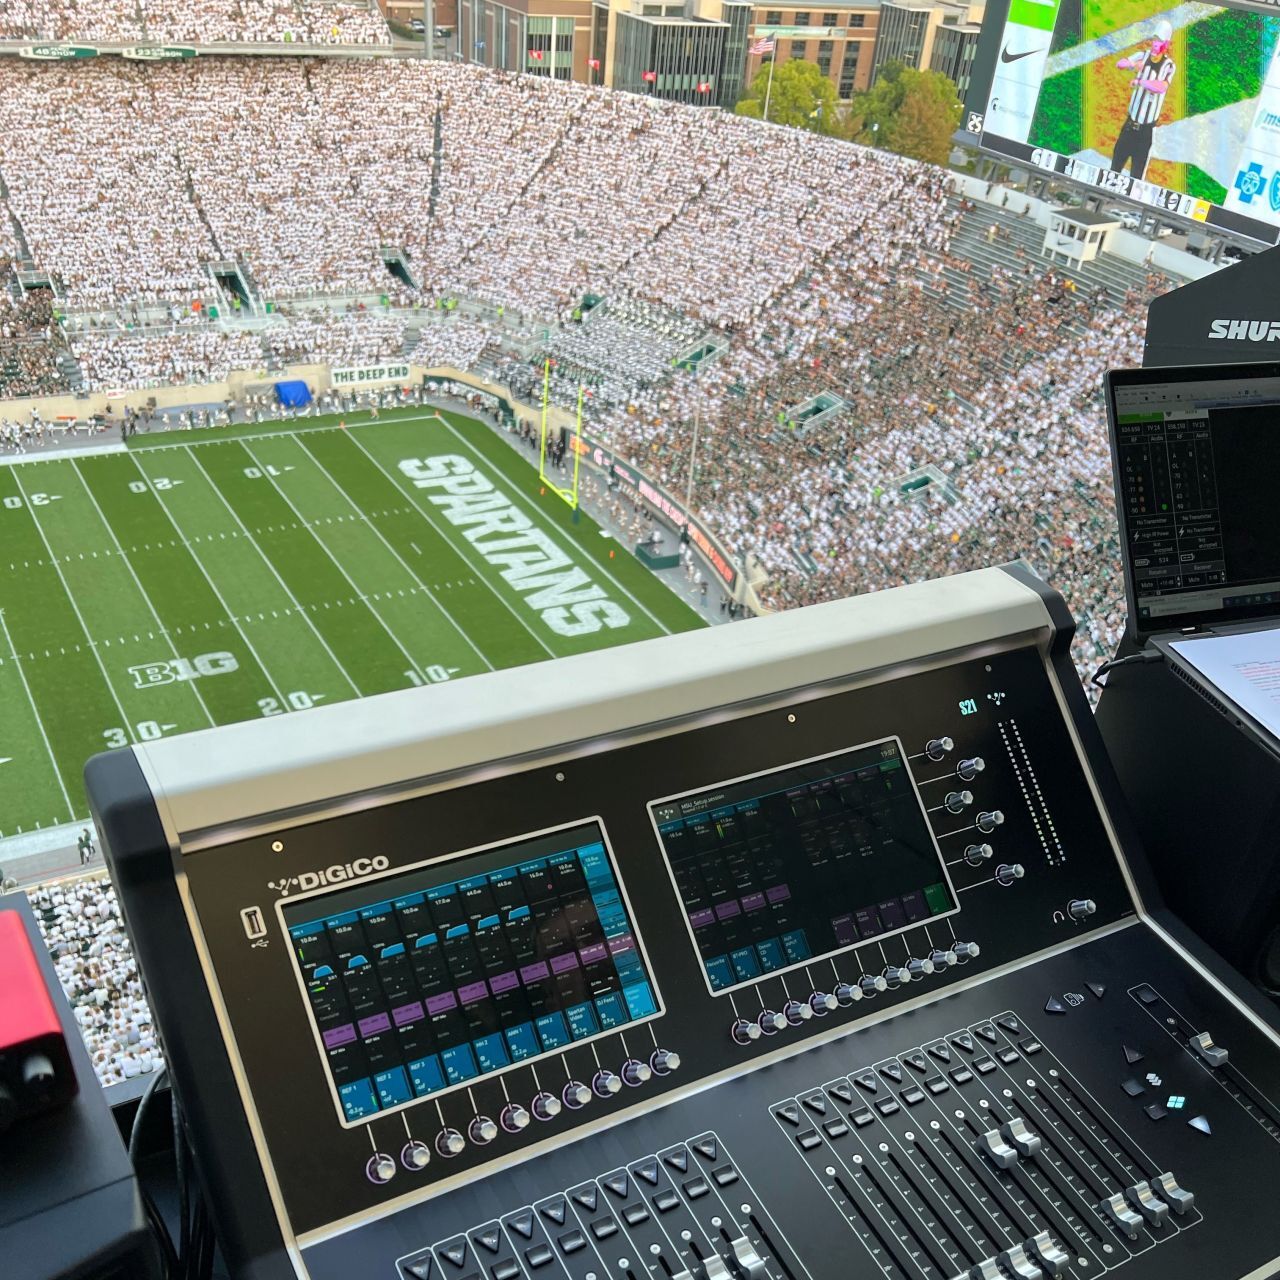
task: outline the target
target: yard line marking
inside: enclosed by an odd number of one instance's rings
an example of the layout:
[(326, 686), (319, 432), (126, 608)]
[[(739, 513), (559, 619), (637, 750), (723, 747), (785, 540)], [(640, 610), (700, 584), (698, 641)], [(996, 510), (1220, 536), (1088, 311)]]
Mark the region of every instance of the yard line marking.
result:
[(51, 545), (27, 497), (19, 476), (19, 470), (14, 468), (14, 479), (35, 527), (47, 551), (65, 593), (85, 636), (86, 641), (93, 653), (109, 692), (121, 716), (121, 726), (132, 737), (132, 724), (107, 671), (97, 647), (85, 623), (78, 604), (69, 588), (53, 554)]
[[(241, 444), (241, 448), (254, 464), (262, 470), (262, 476), (267, 480), (298, 518), (302, 519), (301, 514), (275, 480), (247, 446)], [(376, 609), (369, 606), (369, 611), (402, 654), (409, 667), (417, 671), (418, 665)], [(342, 564), (315, 532), (309, 530), (312, 537), (329, 558), (355, 592), (359, 595), (359, 588)]]
[(0, 629), (3, 633), (5, 647), (11, 655), (34, 715), (39, 731), (68, 810), (69, 820), (74, 822), (77, 817), (44, 725), (10, 635), (4, 616), (4, 611), (0, 608)]
[(304, 619), (357, 697), (364, 697), (363, 693), (338, 659), (323, 636), (308, 616), (305, 608), (287, 585), (261, 547), (249, 532), (232, 506), (197, 457), (193, 447), (183, 445), (189, 456), (210, 487), (245, 534), (267, 567), (293, 604), (299, 616)]
[[(164, 626), (154, 607), (128, 557), (124, 555), (122, 546), (95, 497), (86, 482), (76, 460), (71, 458), (71, 466), (115, 545), (121, 552), (122, 559), (158, 628)], [(204, 699), (196, 681), (187, 681), (188, 688), (194, 695), (210, 726), (214, 727), (216, 723)], [(180, 657), (178, 650), (170, 637), (166, 636), (171, 653), (174, 658)], [(124, 637), (119, 637), (121, 645), (125, 643)]]
[[(475, 644), (467, 633), (437, 599), (425, 582), (405, 561), (371, 521), (366, 520), (365, 524), (374, 532), (401, 565), (420, 586), (433, 604), (448, 621), (489, 671), (495, 670), (493, 666)], [(300, 438), (295, 437), (294, 441), (350, 505), (355, 512), (359, 513), (361, 509), (357, 505)]]
[[(550, 658), (559, 657), (534, 630), (507, 599), (485, 578), (481, 578), (483, 583), (539, 645)], [(357, 438), (356, 432), (353, 427), (344, 433), (344, 437), (363, 453), (391, 482), (399, 492), (406, 492), (399, 481)], [(429, 525), (454, 548), (460, 559), (470, 563), (470, 558), (458, 550), (455, 538), (433, 519), (426, 507), (417, 502), (412, 493), (407, 493), (416, 508)]]
[[(277, 695), (281, 705), (292, 711), (278, 683), (273, 677), (223, 596), (194, 550), (187, 546), (188, 553), (197, 565), (220, 605), (239, 633), (251, 655), (258, 664), (273, 691)], [(135, 454), (129, 454), (137, 471), (158, 503), (179, 539), (183, 542), (182, 531), (161, 495), (161, 491), (155, 489)]]
[[(600, 569), (601, 575), (611, 582), (658, 628), (661, 634), (672, 634), (668, 628), (618, 579), (610, 572), (606, 566), (593, 560), (567, 535), (560, 539), (572, 550), (580, 550), (587, 565), (596, 566)], [(491, 470), (497, 470), (496, 466), (492, 463), (474, 446), (441, 414), (436, 414), (440, 421), (479, 462)], [(561, 531), (551, 525), (558, 537)]]

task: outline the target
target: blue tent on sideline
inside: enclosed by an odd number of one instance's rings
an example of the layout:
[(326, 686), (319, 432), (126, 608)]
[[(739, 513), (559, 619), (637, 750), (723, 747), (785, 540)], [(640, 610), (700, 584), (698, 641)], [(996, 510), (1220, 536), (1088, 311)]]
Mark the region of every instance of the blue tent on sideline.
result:
[(310, 403), (312, 398), (307, 384), (301, 380), (276, 382), (275, 389), (279, 403), (285, 408), (298, 408), (303, 407)]

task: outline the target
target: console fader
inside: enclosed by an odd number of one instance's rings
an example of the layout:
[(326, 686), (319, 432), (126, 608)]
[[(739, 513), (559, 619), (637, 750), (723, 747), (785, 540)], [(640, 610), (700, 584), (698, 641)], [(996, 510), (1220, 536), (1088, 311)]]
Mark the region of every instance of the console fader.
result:
[(1043, 1277), (1261, 1277), (1280, 1274), (1280, 1041), (1275, 1013), (1161, 908), (1125, 820), (1067, 652), (1073, 628), (1060, 601), (1020, 567), (985, 571), (718, 629), (137, 747), (91, 761), (87, 782), (233, 1275), (406, 1280), (1039, 1280)]

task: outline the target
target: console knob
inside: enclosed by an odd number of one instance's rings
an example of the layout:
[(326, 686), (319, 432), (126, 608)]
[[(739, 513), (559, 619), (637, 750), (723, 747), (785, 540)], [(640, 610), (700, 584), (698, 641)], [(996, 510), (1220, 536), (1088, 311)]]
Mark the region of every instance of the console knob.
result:
[(380, 1185), (389, 1182), (396, 1172), (396, 1162), (388, 1155), (377, 1151), (369, 1159), (366, 1165), (366, 1173), (369, 1180), (374, 1183)]
[(862, 999), (863, 993), (860, 986), (841, 981), (835, 985), (834, 994), (839, 1005), (848, 1006)]
[(1022, 864), (1001, 864), (996, 868), (995, 879), (1001, 886), (1009, 886), (1016, 880), (1023, 878), (1025, 874), (1025, 869)]
[[(507, 1103), (500, 1115), (500, 1122), (503, 1128), (509, 1132), (516, 1133), (521, 1131), (528, 1127), (531, 1122), (531, 1116), (529, 1110), (517, 1103)], [(551, 1095), (539, 1095), (549, 1097)]]
[(416, 1172), (421, 1170), (429, 1164), (430, 1158), (430, 1151), (426, 1143), (418, 1140), (410, 1140), (401, 1151), (401, 1162), (407, 1170)]
[(622, 1090), (623, 1084), (618, 1075), (607, 1069), (602, 1068), (595, 1074), (592, 1084), (593, 1089), (597, 1096), (604, 1098), (612, 1097)]
[(809, 997), (808, 1004), (813, 1013), (819, 1016), (823, 1016), (836, 1010), (839, 1006), (839, 1002), (836, 996), (832, 994), (815, 991)]
[(471, 1122), (467, 1127), (467, 1132), (471, 1137), (471, 1141), (482, 1147), (487, 1147), (498, 1135), (498, 1126), (487, 1116), (473, 1116)]
[(765, 1035), (771, 1035), (785, 1029), (788, 1024), (785, 1015), (769, 1010), (763, 1010), (759, 1016), (758, 1021), (759, 1028)]
[(935, 973), (953, 966), (959, 961), (955, 951), (934, 949), (930, 954), (929, 959), (933, 966)]
[(814, 1010), (806, 1003), (802, 1003), (793, 999), (789, 999), (784, 1006), (783, 1014), (787, 1023), (791, 1025), (797, 1025), (812, 1018)]
[(977, 958), (980, 954), (980, 945), (975, 942), (962, 942), (958, 941), (953, 944), (951, 949), (960, 963), (970, 959)]
[(888, 982), (884, 977), (877, 975), (863, 975), (858, 982), (864, 996), (870, 998), (888, 989)]
[(531, 1109), (534, 1116), (541, 1121), (551, 1121), (561, 1113), (562, 1105), (560, 1098), (551, 1093), (543, 1091), (537, 1094), (532, 1100)]
[(736, 1042), (742, 1045), (747, 1045), (759, 1039), (762, 1033), (761, 1027), (758, 1023), (740, 1017), (734, 1023), (731, 1029), (731, 1035)]
[(893, 989), (900, 985), (909, 983), (912, 979), (912, 975), (907, 968), (889, 964), (883, 971), (883, 978), (888, 989)]
[(908, 961), (906, 966), (912, 978), (917, 980), (923, 977), (930, 975), (935, 971), (935, 967), (931, 959), (922, 959), (911, 957)]
[(1097, 909), (1094, 901), (1089, 899), (1074, 899), (1069, 902), (1068, 913), (1072, 919), (1081, 920), (1093, 915)]
[(664, 1049), (656, 1049), (650, 1057), (649, 1064), (653, 1072), (661, 1077), (679, 1069), (681, 1062), (678, 1052)]
[(976, 821), (977, 828), (985, 833), (989, 833), (1006, 820), (1001, 810), (997, 810), (979, 812)]
[(648, 1063), (635, 1059), (627, 1059), (621, 1069), (621, 1075), (623, 1080), (628, 1086), (637, 1087), (646, 1083), (652, 1078), (653, 1072)]
[(942, 736), (928, 741), (925, 750), (928, 758), (935, 761), (940, 760), (950, 751), (954, 748), (954, 741), (948, 736)]
[(465, 1149), (466, 1141), (461, 1133), (451, 1128), (445, 1128), (437, 1136), (435, 1144), (437, 1151), (446, 1158), (456, 1157)]
[(973, 802), (973, 794), (967, 790), (948, 792), (943, 803), (950, 813), (959, 813), (968, 805)]
[(957, 765), (956, 773), (962, 780), (969, 781), (985, 769), (985, 762), (980, 756), (962, 760)]
[(985, 860), (990, 859), (993, 855), (992, 845), (985, 843), (972, 843), (966, 846), (963, 856), (966, 862), (974, 866), (978, 866)]
[(576, 1110), (586, 1105), (591, 1099), (591, 1090), (583, 1083), (577, 1080), (568, 1082), (563, 1091), (563, 1100), (566, 1106)]

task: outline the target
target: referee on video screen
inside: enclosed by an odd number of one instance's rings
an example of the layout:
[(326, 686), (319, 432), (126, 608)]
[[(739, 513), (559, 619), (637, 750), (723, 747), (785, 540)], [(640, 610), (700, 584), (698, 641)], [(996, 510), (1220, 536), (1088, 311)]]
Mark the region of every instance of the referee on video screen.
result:
[(1121, 172), (1129, 162), (1132, 176), (1136, 180), (1144, 177), (1151, 149), (1154, 129), (1159, 119), (1169, 87), (1177, 71), (1176, 63), (1168, 54), (1173, 39), (1173, 28), (1167, 20), (1160, 20), (1147, 48), (1123, 58), (1116, 64), (1118, 69), (1133, 73), (1127, 116), (1116, 143), (1111, 166), (1113, 172)]

